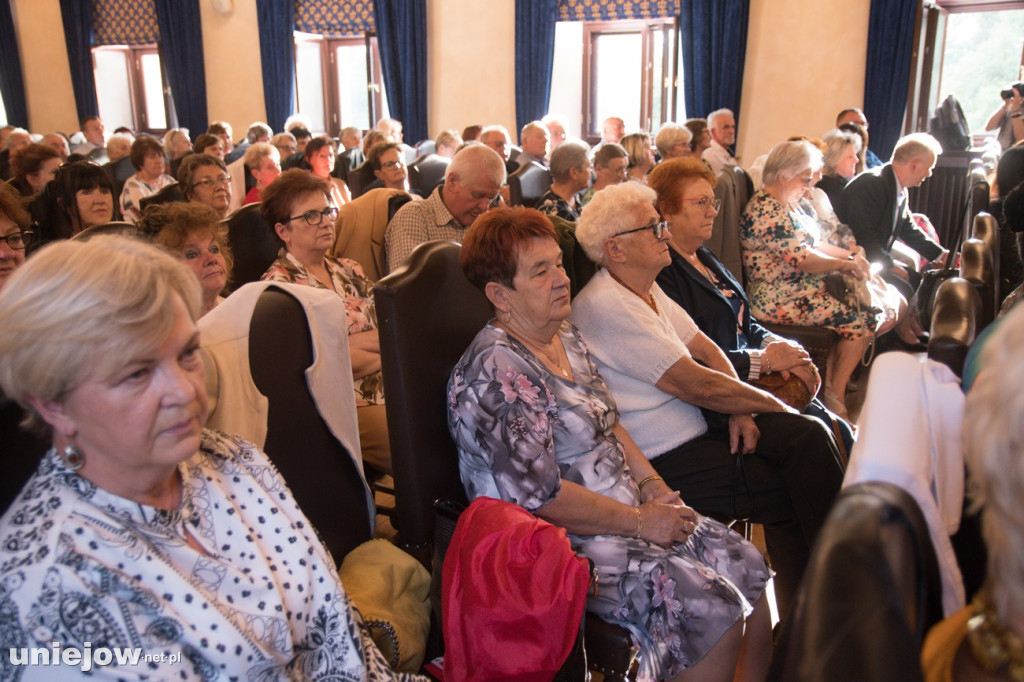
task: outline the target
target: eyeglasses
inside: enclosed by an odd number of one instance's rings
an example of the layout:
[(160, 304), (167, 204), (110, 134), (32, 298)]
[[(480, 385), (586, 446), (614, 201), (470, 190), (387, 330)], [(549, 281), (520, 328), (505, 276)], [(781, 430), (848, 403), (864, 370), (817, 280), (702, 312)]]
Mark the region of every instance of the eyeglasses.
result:
[(682, 201), (695, 204), (702, 212), (707, 212), (708, 207), (713, 207), (716, 212), (720, 209), (721, 203), (720, 199), (716, 198), (711, 198), (704, 196), (706, 197), (694, 198), (683, 198)]
[(407, 164), (402, 160), (401, 159), (382, 163), (382, 167), (388, 169), (399, 167), (403, 167)]
[(20, 251), (26, 249), (27, 238), (31, 237), (34, 233), (31, 231), (21, 231), (5, 236), (0, 236), (0, 243), (6, 243), (10, 249)]
[(324, 218), (333, 221), (337, 218), (339, 212), (337, 207), (329, 206), (321, 211), (313, 210), (306, 211), (302, 214), (288, 218), (287, 222), (303, 218), (308, 225), (312, 226), (316, 226), (320, 224)]
[(223, 174), (218, 176), (210, 178), (206, 178), (191, 185), (192, 190), (201, 185), (210, 188), (214, 188), (218, 186), (226, 186), (230, 183), (231, 179), (230, 175)]
[(615, 237), (647, 230), (652, 230), (655, 239), (660, 240), (666, 231), (670, 229), (668, 225), (667, 221), (660, 221), (649, 225), (613, 234), (612, 237)]
[(810, 187), (814, 182), (815, 178), (813, 173), (809, 176), (800, 176), (800, 180), (802, 184), (806, 187)]

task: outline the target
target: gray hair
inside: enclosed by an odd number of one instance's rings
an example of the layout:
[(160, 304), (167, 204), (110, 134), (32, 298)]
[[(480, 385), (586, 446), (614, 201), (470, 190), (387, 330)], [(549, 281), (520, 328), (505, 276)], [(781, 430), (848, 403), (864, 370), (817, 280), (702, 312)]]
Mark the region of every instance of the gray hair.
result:
[(273, 132), (269, 125), (263, 122), (254, 122), (247, 128), (246, 139), (251, 144), (256, 142), (260, 137), (264, 137), (269, 140), (273, 134)]
[(904, 163), (921, 158), (937, 158), (942, 152), (941, 144), (931, 135), (927, 133), (911, 133), (899, 139), (896, 144), (893, 151), (891, 161)]
[(269, 143), (261, 142), (256, 142), (251, 144), (246, 150), (243, 156), (243, 163), (251, 169), (258, 169), (265, 158), (269, 157), (274, 158), (279, 164), (280, 160), (280, 153), (278, 148)]
[(655, 145), (662, 157), (667, 157), (671, 150), (677, 143), (682, 142), (689, 144), (693, 136), (691, 132), (686, 126), (674, 123), (666, 123), (658, 132), (655, 138)]
[(0, 292), (0, 382), (4, 392), (26, 408), (31, 424), (42, 426), (42, 421), (27, 399), (61, 403), (90, 375), (107, 378), (127, 352), (155, 350), (167, 337), (174, 325), (173, 304), (174, 294), (180, 296), (194, 321), (200, 313), (200, 285), (193, 271), (162, 249), (136, 239), (103, 234), (87, 241), (63, 240), (47, 245), (17, 269)]
[(445, 174), (446, 182), (454, 176), (464, 183), (488, 180), (499, 186), (506, 184), (506, 171), (504, 162), (497, 152), (485, 145), (480, 144), (465, 147), (456, 153), (448, 167)]
[[(162, 142), (164, 153), (167, 158), (173, 158), (173, 142), (176, 135), (183, 134), (187, 137), (190, 131), (186, 128), (171, 128), (164, 136)], [(127, 133), (116, 133), (115, 135), (127, 136)], [(114, 138), (113, 134), (108, 140), (108, 147), (109, 145), (109, 140)]]
[(606, 239), (617, 233), (638, 227), (639, 215), (645, 207), (654, 205), (657, 196), (654, 190), (637, 182), (625, 182), (620, 184), (609, 186), (594, 194), (592, 199), (584, 206), (576, 225), (576, 238), (589, 258), (596, 263), (603, 264), (604, 256), (603, 244)]
[(1024, 376), (1024, 364), (1019, 357), (1024, 338), (1024, 310), (1018, 307), (1011, 311), (985, 345), (980, 362), (981, 370), (967, 395), (963, 434), (964, 453), (969, 472), (970, 495), (974, 508), (981, 508), (983, 534), (989, 553), (987, 573), (993, 586), (992, 595), (994, 606), (1002, 619), (1024, 607), (1024, 516), (1020, 502), (1021, 491), (1024, 486), (1024, 422), (1019, 418), (1024, 412), (1024, 393), (1020, 389)]
[(762, 174), (762, 184), (766, 186), (788, 181), (805, 170), (810, 169), (815, 170), (821, 167), (822, 155), (818, 149), (808, 142), (801, 140), (799, 141), (786, 141), (775, 145), (770, 152), (764, 166)]
[(735, 119), (734, 113), (729, 108), (721, 108), (709, 113), (706, 120), (709, 127), (713, 127), (718, 119), (727, 116), (731, 117)]
[(859, 154), (862, 143), (860, 136), (855, 134), (838, 129), (833, 129), (826, 133), (822, 140), (826, 146), (823, 159), (824, 168), (829, 171), (833, 170), (844, 154), (847, 146), (853, 145), (855, 153)]
[(581, 169), (586, 165), (589, 154), (589, 146), (579, 140), (566, 140), (552, 151), (550, 159), (550, 170), (553, 180), (557, 182), (563, 182), (567, 180), (572, 169)]

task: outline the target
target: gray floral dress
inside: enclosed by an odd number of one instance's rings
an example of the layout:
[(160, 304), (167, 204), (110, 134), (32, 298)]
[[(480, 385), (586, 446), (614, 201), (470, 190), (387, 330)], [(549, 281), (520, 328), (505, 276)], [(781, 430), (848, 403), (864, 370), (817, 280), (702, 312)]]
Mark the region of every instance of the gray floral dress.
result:
[[(448, 389), (449, 428), (459, 450), (461, 477), (470, 499), (487, 496), (516, 503), (533, 512), (557, 497), (563, 478), (633, 507), (640, 503), (639, 493), (624, 459), (624, 450), (612, 430), (619, 420), (615, 403), (575, 327), (566, 321), (558, 332), (572, 367), (574, 381), (553, 375), (530, 350), (503, 331), (489, 324), (479, 333), (453, 370)], [(640, 539), (615, 535), (569, 536), (575, 550), (592, 559), (598, 574), (598, 595), (588, 597), (588, 610), (629, 630), (641, 651), (638, 681), (670, 678), (699, 661), (734, 623), (747, 614), (764, 590), (771, 573), (758, 550), (718, 522), (703, 518), (689, 541), (667, 549)]]

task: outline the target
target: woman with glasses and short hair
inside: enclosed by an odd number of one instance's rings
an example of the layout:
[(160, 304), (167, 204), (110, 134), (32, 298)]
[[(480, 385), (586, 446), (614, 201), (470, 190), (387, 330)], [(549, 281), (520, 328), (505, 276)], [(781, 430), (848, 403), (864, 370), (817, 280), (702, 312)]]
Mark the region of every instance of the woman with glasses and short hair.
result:
[(30, 218), (27, 212), (22, 208), (20, 198), (14, 189), (0, 183), (0, 289), (5, 284), (16, 268), (24, 262), (26, 243), (33, 233), (27, 229), (30, 224)]
[(219, 220), (227, 217), (232, 197), (231, 178), (222, 159), (211, 154), (202, 153), (190, 155), (184, 158), (179, 169), (178, 182), (187, 201), (201, 203), (209, 206), (217, 212)]
[(595, 193), (606, 187), (624, 182), (628, 177), (629, 158), (625, 149), (617, 143), (604, 143), (593, 155), (594, 180), (591, 186), (583, 192), (578, 202), (579, 211), (592, 199)]
[(385, 418), (380, 352), (372, 283), (356, 261), (326, 255), (334, 243), (337, 206), (332, 203), (330, 184), (302, 169), (291, 169), (284, 172), (263, 191), (260, 211), (281, 246), (278, 258), (263, 275), (262, 280), (294, 283), (336, 291), (346, 307), (350, 349), (363, 458), (375, 468), (391, 473), (390, 451)]
[[(411, 194), (405, 157), (400, 145), (395, 142), (381, 142), (371, 148), (367, 159), (377, 179), (384, 188), (401, 190)], [(378, 186), (376, 182), (366, 189)]]
[(133, 224), (141, 218), (140, 202), (144, 198), (155, 194), (165, 187), (175, 182), (174, 178), (165, 172), (166, 162), (162, 143), (152, 136), (140, 135), (132, 144), (129, 156), (132, 164), (138, 171), (126, 181), (120, 197), (121, 212), (125, 220)]

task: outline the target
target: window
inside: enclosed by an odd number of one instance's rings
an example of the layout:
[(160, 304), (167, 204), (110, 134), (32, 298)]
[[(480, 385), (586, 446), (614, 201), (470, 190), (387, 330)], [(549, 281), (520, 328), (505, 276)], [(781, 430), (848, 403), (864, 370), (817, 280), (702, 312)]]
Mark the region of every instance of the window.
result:
[(152, 44), (139, 46), (102, 46), (92, 50), (99, 114), (110, 129), (125, 125), (137, 131), (161, 134), (173, 126), (170, 122), (175, 120), (173, 105), (164, 82), (157, 45)]
[[(675, 120), (677, 112), (679, 48), (677, 27), (674, 19), (560, 22), (556, 26), (555, 64), (552, 81), (557, 86), (553, 88), (549, 107), (551, 111), (581, 111), (581, 136), (591, 142), (599, 141), (601, 123), (606, 117), (617, 116), (624, 119), (627, 131), (655, 131), (665, 122)], [(573, 81), (582, 83), (582, 89), (572, 93)], [(564, 84), (569, 84), (568, 92), (558, 92)]]
[(2, 94), (0, 94), (0, 126), (7, 125), (8, 121), (4, 104)]
[(362, 129), (371, 129), (376, 121), (390, 114), (384, 90), (376, 37), (370, 34), (363, 37), (329, 37), (297, 32), (295, 37), (296, 97), (297, 110), (310, 118), (315, 132), (325, 132), (337, 137), (343, 127), (356, 126)]

